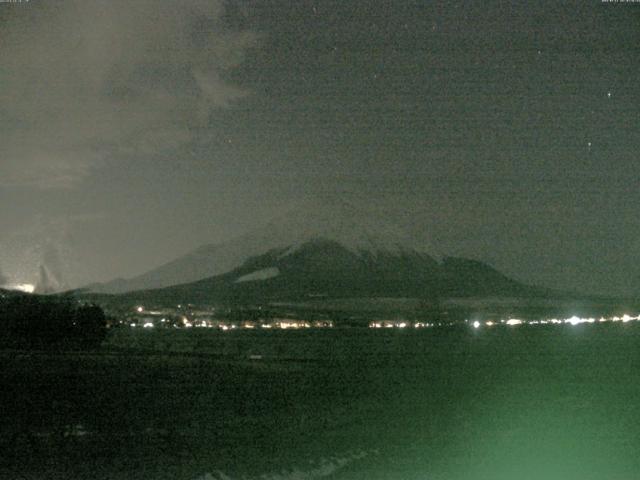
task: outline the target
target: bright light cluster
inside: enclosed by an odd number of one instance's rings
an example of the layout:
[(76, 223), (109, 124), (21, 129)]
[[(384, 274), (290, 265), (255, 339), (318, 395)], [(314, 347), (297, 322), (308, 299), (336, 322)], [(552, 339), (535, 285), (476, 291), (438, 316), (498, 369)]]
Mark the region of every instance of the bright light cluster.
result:
[(442, 326), (442, 323), (416, 322), (411, 322), (403, 320), (378, 320), (369, 322), (369, 328), (380, 329), (385, 329), (398, 328), (402, 329), (412, 327), (417, 329), (424, 328), (428, 328), (438, 326)]
[[(573, 326), (586, 323), (588, 324), (608, 322), (620, 322), (625, 323), (640, 320), (640, 315), (632, 316), (625, 314), (621, 316), (603, 317), (597, 319), (593, 317), (583, 317), (573, 316), (568, 318), (562, 319), (555, 318), (538, 320), (524, 320), (513, 318), (500, 320), (499, 324), (504, 324), (509, 326), (524, 325), (522, 324), (531, 325), (564, 324), (572, 325)], [(495, 325), (499, 322), (487, 321), (484, 324), (476, 320), (471, 325), (476, 329), (484, 325), (490, 327)]]

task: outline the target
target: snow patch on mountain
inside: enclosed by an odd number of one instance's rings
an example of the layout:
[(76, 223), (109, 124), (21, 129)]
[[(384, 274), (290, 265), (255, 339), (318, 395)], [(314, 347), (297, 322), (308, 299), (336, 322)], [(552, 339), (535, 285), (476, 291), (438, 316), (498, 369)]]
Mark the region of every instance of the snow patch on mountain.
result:
[(277, 267), (268, 267), (270, 268), (261, 269), (237, 278), (234, 283), (237, 283), (249, 281), (257, 281), (264, 280), (278, 276), (281, 273)]

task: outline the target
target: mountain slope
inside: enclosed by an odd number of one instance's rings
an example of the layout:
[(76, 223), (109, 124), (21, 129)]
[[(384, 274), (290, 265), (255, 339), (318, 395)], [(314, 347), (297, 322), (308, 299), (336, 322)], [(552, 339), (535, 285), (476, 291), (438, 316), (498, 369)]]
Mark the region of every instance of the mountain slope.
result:
[(487, 265), (472, 260), (445, 258), (441, 263), (427, 255), (412, 251), (384, 252), (352, 251), (335, 241), (315, 239), (293, 248), (274, 249), (264, 254), (250, 258), (241, 266), (227, 273), (194, 282), (158, 289), (133, 292), (117, 296), (124, 302), (146, 302), (169, 305), (183, 303), (263, 304), (277, 302), (319, 301), (332, 299), (379, 298), (407, 298), (431, 300), (445, 296), (526, 295), (533, 293), (533, 289), (508, 278)]
[(101, 285), (91, 285), (88, 290), (100, 293), (113, 293), (160, 288), (194, 281), (227, 273), (241, 266), (250, 259), (274, 250), (292, 252), (309, 242), (320, 240), (335, 242), (354, 254), (375, 254), (384, 252), (388, 254), (417, 253), (435, 256), (433, 247), (417, 241), (407, 235), (389, 219), (378, 212), (341, 202), (335, 201), (317, 205), (303, 205), (262, 227), (231, 241), (218, 244), (206, 245), (160, 267), (128, 280), (120, 279)]
[(386, 298), (431, 300), (446, 297), (523, 296), (535, 294), (537, 290), (510, 279), (483, 262), (451, 257), (441, 258), (434, 253), (435, 249), (408, 236), (390, 220), (377, 212), (352, 206), (343, 202), (328, 202), (320, 206), (302, 206), (260, 228), (230, 242), (202, 247), (161, 267), (129, 280), (121, 280), (89, 289), (95, 293), (117, 293), (120, 301), (173, 305), (183, 303), (206, 304), (262, 304), (276, 302), (316, 302), (334, 299), (377, 299)]

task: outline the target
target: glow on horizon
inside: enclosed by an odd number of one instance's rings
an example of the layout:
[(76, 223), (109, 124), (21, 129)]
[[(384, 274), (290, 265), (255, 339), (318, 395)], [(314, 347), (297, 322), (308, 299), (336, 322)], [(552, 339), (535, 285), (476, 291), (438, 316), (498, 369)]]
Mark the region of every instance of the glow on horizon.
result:
[(584, 323), (586, 319), (582, 319), (576, 316), (573, 316), (565, 320), (565, 323), (568, 323), (572, 325), (576, 325), (580, 323)]
[(34, 293), (35, 289), (35, 285), (28, 283), (21, 283), (17, 284), (12, 284), (3, 286), (3, 288), (7, 289), (8, 290), (19, 291), (27, 293)]

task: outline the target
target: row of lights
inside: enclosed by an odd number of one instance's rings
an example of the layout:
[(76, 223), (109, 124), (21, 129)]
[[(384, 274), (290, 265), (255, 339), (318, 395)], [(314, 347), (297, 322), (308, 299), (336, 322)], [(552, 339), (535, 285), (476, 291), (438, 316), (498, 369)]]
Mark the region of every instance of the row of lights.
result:
[[(596, 319), (592, 317), (585, 318), (574, 316), (563, 319), (552, 318), (554, 319), (524, 321), (520, 319), (512, 318), (498, 322), (486, 321), (483, 325), (490, 327), (497, 324), (505, 324), (511, 326), (526, 324), (531, 325), (562, 324), (577, 325), (585, 323), (593, 324), (593, 323), (616, 322), (628, 323), (628, 322), (640, 320), (640, 315), (634, 317), (627, 314), (622, 315), (624, 316), (602, 317)], [(471, 324), (475, 329), (480, 328), (483, 324), (482, 322), (476, 320)]]
[(413, 326), (415, 328), (426, 328), (438, 326), (443, 326), (439, 323), (417, 322), (412, 324), (408, 322), (402, 321), (373, 321), (369, 323), (369, 328), (379, 329), (388, 328), (405, 328)]
[[(254, 329), (258, 328), (265, 329), (294, 329), (319, 328), (329, 328), (333, 327), (333, 322), (325, 322), (313, 323), (306, 321), (281, 321), (270, 323), (254, 323), (244, 322), (240, 324), (232, 323), (215, 323), (204, 321), (191, 322), (185, 317), (182, 318), (182, 326), (174, 325), (174, 328), (215, 328), (225, 331), (239, 329)], [(147, 322), (142, 325), (143, 328), (154, 328), (156, 325), (152, 322)], [(130, 323), (130, 327), (137, 327), (139, 323)], [(166, 323), (164, 318), (159, 322)]]
[[(585, 323), (593, 324), (593, 323), (616, 322), (626, 323), (640, 320), (640, 315), (636, 316), (632, 316), (625, 314), (621, 316), (601, 317), (598, 319), (591, 317), (586, 318), (574, 316), (563, 319), (556, 318), (539, 320), (524, 320), (516, 318), (503, 319), (498, 321), (489, 320), (482, 322), (477, 320), (471, 323), (472, 328), (478, 329), (483, 326), (490, 327), (498, 325), (516, 326), (519, 325), (536, 325), (559, 324), (579, 325)], [(417, 322), (412, 324), (404, 321), (374, 321), (370, 322), (369, 327), (375, 329), (398, 328), (402, 329), (412, 326), (415, 328), (426, 328), (440, 326), (444, 325), (440, 323)]]

